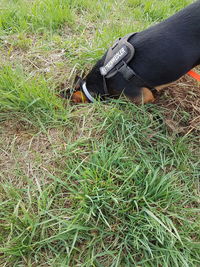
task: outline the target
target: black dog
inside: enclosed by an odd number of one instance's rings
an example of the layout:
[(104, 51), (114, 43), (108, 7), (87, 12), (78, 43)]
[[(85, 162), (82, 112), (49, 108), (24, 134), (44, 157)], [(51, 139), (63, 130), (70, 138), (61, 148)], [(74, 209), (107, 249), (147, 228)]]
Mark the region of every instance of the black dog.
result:
[[(102, 98), (108, 96), (118, 96), (123, 92), (126, 96), (132, 100), (138, 100), (142, 98), (144, 103), (150, 102), (154, 101), (154, 93), (159, 87), (170, 83), (176, 80), (200, 63), (200, 0), (183, 9), (174, 15), (164, 21), (153, 26), (145, 30), (132, 35), (128, 38), (126, 43), (121, 43), (117, 49), (114, 47), (115, 53), (105, 62), (110, 50), (99, 60), (87, 76), (84, 81), (80, 79), (75, 89), (81, 89), (89, 101), (93, 101), (97, 97)], [(131, 51), (130, 45), (134, 54), (129, 62), (126, 58)], [(115, 73), (109, 77), (110, 72)], [(127, 42), (131, 44), (127, 46)]]

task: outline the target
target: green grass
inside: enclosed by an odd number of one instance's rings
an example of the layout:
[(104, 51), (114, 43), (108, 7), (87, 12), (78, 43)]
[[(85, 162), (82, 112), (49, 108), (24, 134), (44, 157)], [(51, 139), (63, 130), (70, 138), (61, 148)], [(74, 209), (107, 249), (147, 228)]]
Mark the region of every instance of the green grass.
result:
[(10, 33), (21, 31), (43, 31), (46, 29), (50, 30), (54, 30), (60, 27), (64, 23), (72, 23), (72, 16), (69, 5), (69, 1), (59, 0), (46, 0), (42, 1), (38, 0), (34, 1), (20, 0), (3, 0), (1, 5), (2, 5), (1, 15), (0, 20), (0, 26), (5, 32)]
[(165, 110), (156, 105), (136, 106), (122, 99), (105, 104), (99, 103), (74, 106), (56, 96), (58, 88), (70, 86), (76, 73), (90, 68), (112, 41), (120, 35), (133, 31), (140, 30), (167, 17), (192, 1), (158, 0), (145, 1), (137, 0), (122, 1), (56, 0), (40, 1), (12, 0), (0, 2), (0, 95), (0, 266), (7, 266), (121, 266), (200, 266), (200, 239), (199, 178), (200, 169), (198, 133), (178, 134), (169, 130), (165, 122)]
[(66, 110), (66, 107), (63, 106), (63, 101), (55, 94), (55, 90), (49, 90), (49, 84), (47, 80), (41, 75), (33, 77), (30, 75), (23, 73), (23, 71), (19, 66), (14, 70), (9, 66), (5, 66), (0, 69), (0, 88), (1, 100), (0, 113), (1, 111), (0, 119), (4, 120), (5, 117), (9, 118), (18, 114), (18, 118), (23, 114), (24, 119), (33, 121), (31, 123), (36, 123), (37, 121), (41, 121), (44, 123), (60, 123), (67, 123), (68, 119), (70, 116), (70, 108)]

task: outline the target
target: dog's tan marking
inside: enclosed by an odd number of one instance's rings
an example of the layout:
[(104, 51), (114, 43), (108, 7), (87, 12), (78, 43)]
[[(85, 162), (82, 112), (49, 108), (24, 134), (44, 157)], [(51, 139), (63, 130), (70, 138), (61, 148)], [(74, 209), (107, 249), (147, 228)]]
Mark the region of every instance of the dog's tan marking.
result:
[(72, 98), (71, 98), (74, 103), (87, 103), (88, 101), (86, 97), (83, 92), (79, 91), (75, 91), (77, 92), (73, 93)]
[[(135, 103), (140, 104), (153, 103), (155, 100), (155, 98), (152, 92), (147, 88), (145, 87), (140, 90), (142, 90), (141, 95), (141, 96), (134, 99), (130, 99)], [(169, 84), (165, 84), (160, 86), (155, 87), (156, 90), (159, 91), (168, 86), (172, 84), (173, 83), (167, 83)]]
[(142, 94), (141, 99), (142, 97), (142, 103), (145, 103), (143, 104), (147, 103), (151, 103), (155, 101), (155, 99), (152, 93), (149, 89), (145, 87), (146, 88), (142, 88)]
[(141, 95), (137, 97), (127, 97), (131, 100), (130, 101), (136, 104), (142, 104), (151, 103), (155, 101), (155, 99), (151, 91), (147, 88), (141, 88)]

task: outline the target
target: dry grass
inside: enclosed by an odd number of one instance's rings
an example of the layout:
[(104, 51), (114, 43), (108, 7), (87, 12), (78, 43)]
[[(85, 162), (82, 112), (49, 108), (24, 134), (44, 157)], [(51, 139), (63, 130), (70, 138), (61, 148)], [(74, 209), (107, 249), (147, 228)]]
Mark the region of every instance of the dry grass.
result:
[(188, 75), (184, 75), (181, 79), (165, 89), (157, 100), (157, 105), (165, 109), (165, 122), (168, 127), (173, 131), (177, 133), (181, 133), (186, 135), (192, 132), (198, 135), (200, 130), (200, 84), (195, 80)]

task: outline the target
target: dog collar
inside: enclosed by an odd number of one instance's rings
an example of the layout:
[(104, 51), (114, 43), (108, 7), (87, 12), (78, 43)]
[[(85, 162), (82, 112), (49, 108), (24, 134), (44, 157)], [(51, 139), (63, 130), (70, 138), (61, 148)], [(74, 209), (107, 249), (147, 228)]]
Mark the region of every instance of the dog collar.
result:
[(95, 101), (95, 100), (89, 92), (86, 86), (86, 82), (84, 82), (81, 87), (82, 87), (82, 89), (85, 95), (90, 102), (94, 103)]

